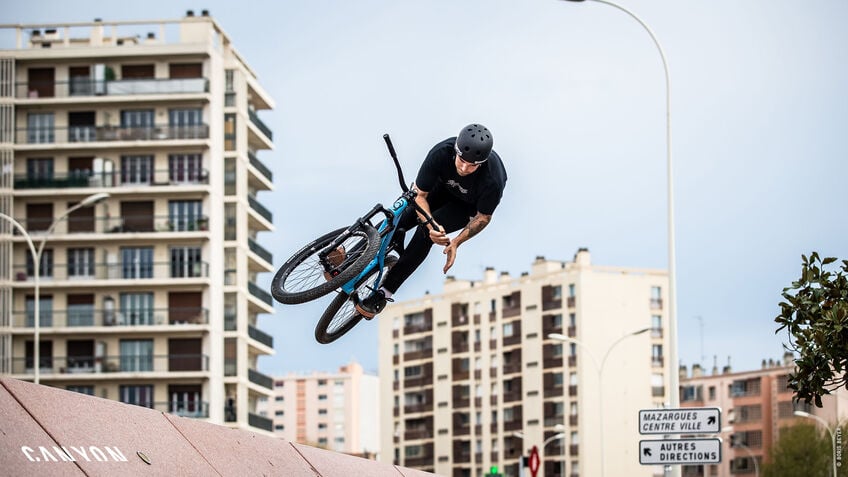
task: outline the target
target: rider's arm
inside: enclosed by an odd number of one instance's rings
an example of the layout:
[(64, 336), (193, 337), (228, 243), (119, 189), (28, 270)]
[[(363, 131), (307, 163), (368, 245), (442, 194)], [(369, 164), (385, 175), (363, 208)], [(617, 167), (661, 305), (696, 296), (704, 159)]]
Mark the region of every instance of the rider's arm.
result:
[(415, 202), (418, 207), (417, 212), (420, 223), (429, 229), (429, 235), (432, 241), (439, 245), (448, 245), (450, 240), (445, 233), (443, 227), (432, 219), (432, 215), (427, 198), (429, 192), (416, 188), (417, 194), (415, 198)]
[(444, 273), (447, 273), (454, 263), (458, 246), (476, 235), (480, 232), (491, 222), (492, 214), (485, 214), (478, 212), (469, 222), (466, 226), (445, 248), (443, 253), (447, 256), (446, 263), (443, 269)]

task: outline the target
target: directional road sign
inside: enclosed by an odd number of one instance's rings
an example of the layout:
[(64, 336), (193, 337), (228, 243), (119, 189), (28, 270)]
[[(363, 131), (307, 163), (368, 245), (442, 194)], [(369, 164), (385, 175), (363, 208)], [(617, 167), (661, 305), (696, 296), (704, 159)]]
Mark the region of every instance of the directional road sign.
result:
[(721, 463), (721, 440), (717, 438), (706, 438), (704, 439), (680, 439), (658, 440), (641, 440), (639, 453), (640, 465), (669, 465), (678, 464), (693, 465)]
[(639, 434), (716, 434), (720, 432), (721, 425), (720, 408), (681, 408), (679, 409), (652, 409), (639, 411)]

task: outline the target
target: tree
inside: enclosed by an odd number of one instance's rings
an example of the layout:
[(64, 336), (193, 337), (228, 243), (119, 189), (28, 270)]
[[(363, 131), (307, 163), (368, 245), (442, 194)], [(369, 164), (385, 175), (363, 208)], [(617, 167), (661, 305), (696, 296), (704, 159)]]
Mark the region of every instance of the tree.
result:
[(794, 391), (796, 401), (804, 400), (808, 404), (814, 400), (816, 407), (822, 407), (821, 397), (842, 386), (848, 387), (848, 260), (843, 260), (841, 270), (833, 272), (824, 268), (838, 260), (832, 257), (821, 259), (816, 251), (808, 257), (802, 255), (802, 277), (783, 290), (784, 301), (780, 303), (781, 313), (775, 319), (779, 326), (776, 332), (786, 329), (789, 336), (789, 344), (785, 346), (797, 354), (795, 372), (788, 375), (788, 387)]
[[(770, 449), (768, 461), (762, 466), (763, 477), (791, 477), (828, 476), (832, 475), (833, 457), (832, 441), (829, 432), (816, 427), (815, 423), (800, 422), (790, 427), (784, 427), (780, 429), (779, 437), (774, 446)], [(841, 465), (837, 470), (839, 477), (848, 477), (848, 465)], [(841, 432), (845, 435), (845, 427)], [(844, 440), (842, 444), (844, 449)]]

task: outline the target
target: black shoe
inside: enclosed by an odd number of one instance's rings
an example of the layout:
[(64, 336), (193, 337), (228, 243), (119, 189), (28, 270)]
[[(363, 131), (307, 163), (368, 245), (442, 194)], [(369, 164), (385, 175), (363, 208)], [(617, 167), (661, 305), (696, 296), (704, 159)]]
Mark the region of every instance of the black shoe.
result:
[(360, 301), (356, 298), (354, 301), (356, 311), (366, 319), (370, 320), (384, 309), (388, 301), (393, 301), (385, 296), (383, 290), (379, 289), (364, 299)]

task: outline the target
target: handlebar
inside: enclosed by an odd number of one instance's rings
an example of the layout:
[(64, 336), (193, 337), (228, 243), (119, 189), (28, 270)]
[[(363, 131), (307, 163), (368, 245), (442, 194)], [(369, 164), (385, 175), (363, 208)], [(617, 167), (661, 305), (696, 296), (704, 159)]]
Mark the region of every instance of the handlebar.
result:
[(406, 185), (402, 170), (400, 165), (394, 148), (390, 138), (388, 134), (384, 134), (383, 137), (390, 154), (396, 167), (399, 181), (401, 188), (404, 192), (408, 192), (409, 190), (408, 186)]

